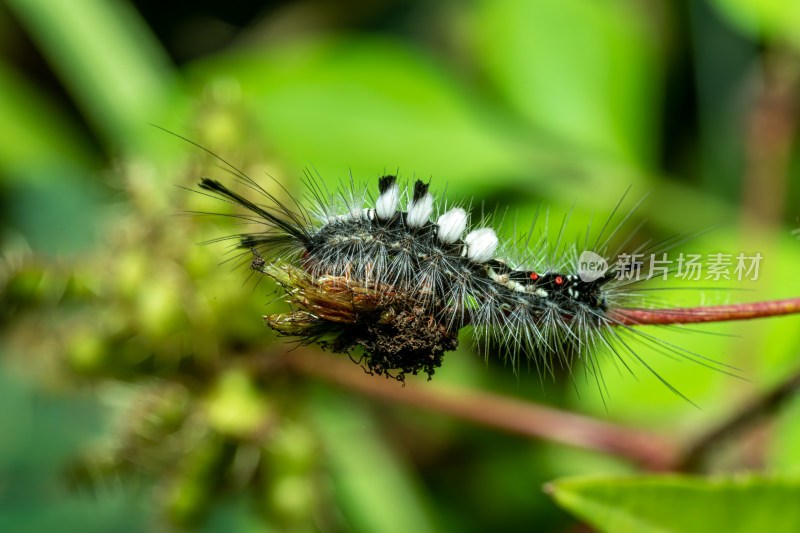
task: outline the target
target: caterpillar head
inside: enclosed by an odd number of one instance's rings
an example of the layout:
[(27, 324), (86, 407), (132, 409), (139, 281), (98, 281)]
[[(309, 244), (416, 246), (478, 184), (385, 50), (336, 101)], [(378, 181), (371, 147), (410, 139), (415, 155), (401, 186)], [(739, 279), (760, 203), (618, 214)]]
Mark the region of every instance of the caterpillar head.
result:
[(553, 272), (549, 272), (541, 275), (530, 274), (538, 278), (532, 281), (539, 295), (564, 307), (576, 304), (583, 304), (595, 308), (605, 309), (606, 304), (602, 289), (605, 284), (614, 277), (608, 273), (595, 280), (589, 281), (583, 281), (579, 275), (573, 274), (566, 275)]
[[(585, 305), (595, 308), (606, 309), (605, 297), (602, 290), (603, 286), (614, 278), (613, 273), (607, 273), (592, 281), (585, 281), (578, 275), (553, 272), (538, 273), (534, 271), (509, 271), (506, 266), (506, 275), (499, 279), (493, 276), (495, 280), (520, 292), (531, 294), (536, 298), (550, 302), (567, 310), (577, 305)], [(496, 270), (498, 261), (494, 261), (492, 265)]]

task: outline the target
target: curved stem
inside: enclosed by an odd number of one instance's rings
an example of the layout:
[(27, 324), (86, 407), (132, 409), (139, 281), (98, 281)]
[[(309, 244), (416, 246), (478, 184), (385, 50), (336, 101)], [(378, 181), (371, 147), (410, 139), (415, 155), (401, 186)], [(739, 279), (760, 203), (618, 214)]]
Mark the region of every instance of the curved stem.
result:
[(509, 433), (551, 441), (610, 454), (630, 460), (649, 470), (665, 470), (675, 463), (680, 448), (670, 439), (665, 436), (606, 422), (555, 408), (529, 403), (501, 395), (432, 385), (420, 386), (413, 383), (403, 385), (368, 375), (348, 361), (337, 360), (328, 356), (318, 356), (297, 350), (284, 357), (283, 362), (289, 369), (305, 375), (315, 377), (384, 401), (412, 406), (446, 415)]

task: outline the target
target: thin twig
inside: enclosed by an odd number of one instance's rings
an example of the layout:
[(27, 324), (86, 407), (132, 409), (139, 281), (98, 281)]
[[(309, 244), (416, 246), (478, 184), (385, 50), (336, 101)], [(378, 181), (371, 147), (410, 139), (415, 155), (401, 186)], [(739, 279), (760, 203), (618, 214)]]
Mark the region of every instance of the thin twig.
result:
[(609, 316), (616, 324), (627, 325), (651, 325), (682, 324), (739, 320), (785, 315), (789, 314), (800, 313), (800, 297), (790, 299), (742, 304), (685, 308), (655, 309), (622, 309), (609, 311)]
[(800, 389), (800, 372), (797, 372), (761, 396), (754, 399), (738, 410), (729, 418), (723, 421), (710, 431), (699, 437), (679, 455), (673, 469), (683, 471), (697, 471), (710, 452), (720, 444), (749, 427), (758, 421), (778, 410), (788, 399)]
[(744, 129), (744, 168), (742, 185), (743, 219), (744, 229), (750, 228), (755, 224), (774, 227), (779, 225), (786, 206), (785, 198), (790, 189), (792, 156), (797, 137), (800, 79), (797, 54), (789, 47), (773, 45), (762, 54), (762, 67), (754, 70), (756, 82), (745, 118)]
[(326, 356), (317, 356), (299, 349), (285, 356), (285, 362), (290, 369), (389, 402), (414, 406), (506, 432), (560, 443), (610, 454), (630, 460), (649, 470), (665, 470), (674, 464), (679, 450), (675, 443), (664, 436), (598, 420), (558, 409), (529, 403), (500, 395), (443, 387), (431, 384), (420, 386), (411, 383), (401, 386), (395, 382), (367, 375), (359, 368), (350, 363)]

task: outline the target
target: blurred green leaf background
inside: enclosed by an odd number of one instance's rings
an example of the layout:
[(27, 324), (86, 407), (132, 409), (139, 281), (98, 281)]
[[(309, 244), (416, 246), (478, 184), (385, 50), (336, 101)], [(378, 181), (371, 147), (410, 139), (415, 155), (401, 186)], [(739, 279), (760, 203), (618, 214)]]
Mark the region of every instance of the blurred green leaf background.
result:
[[(211, 155), (151, 125), (157, 125), (200, 144), (257, 179), (268, 174), (302, 197), (302, 169), (312, 167), (332, 189), (343, 180), (371, 183), (385, 170), (431, 179), (436, 192), (451, 200), (474, 198), (474, 211), (510, 208), (524, 229), (541, 203), (557, 221), (575, 204), (571, 232), (607, 216), (630, 186), (630, 203), (650, 192), (641, 212), (644, 239), (705, 232), (685, 245), (691, 252), (763, 254), (759, 279), (669, 295), (671, 306), (800, 297), (800, 244), (790, 231), (800, 225), (797, 126), (800, 87), (799, 6), (762, 0), (650, 1), (529, 0), (189, 2), (82, 0), (8, 0), (0, 6), (0, 321), (0, 531), (170, 530), (179, 526), (204, 531), (574, 531), (578, 517), (600, 529), (617, 527), (614, 512), (665, 522), (658, 531), (681, 531), (681, 522), (668, 523), (697, 489), (703, 478), (679, 482), (643, 480), (650, 490), (672, 490), (661, 508), (640, 507), (614, 479), (638, 473), (631, 463), (592, 452), (504, 434), (419, 409), (392, 406), (300, 375), (256, 370), (292, 347), (263, 327), (261, 315), (283, 309), (268, 283), (255, 284), (227, 257), (224, 245), (197, 244), (237, 230), (228, 220), (185, 212), (231, 213), (231, 207), (185, 190), (203, 176), (225, 178), (225, 171)], [(797, 371), (800, 334), (797, 317), (687, 329), (659, 328), (653, 335), (743, 370), (743, 381), (642, 347), (639, 354), (703, 409), (696, 409), (666, 389), (641, 366), (632, 377), (606, 358), (607, 402), (582, 372), (545, 381), (476, 355), (465, 332), (459, 351), (449, 354), (433, 382), (517, 397), (688, 439), (736, 411), (741, 403)], [(745, 488), (796, 498), (800, 459), (796, 400), (773, 418), (716, 454), (704, 472), (760, 471), (766, 478)], [(600, 482), (555, 482), (555, 501), (541, 487), (563, 476), (599, 476)], [(730, 484), (720, 488), (720, 505), (738, 505)]]

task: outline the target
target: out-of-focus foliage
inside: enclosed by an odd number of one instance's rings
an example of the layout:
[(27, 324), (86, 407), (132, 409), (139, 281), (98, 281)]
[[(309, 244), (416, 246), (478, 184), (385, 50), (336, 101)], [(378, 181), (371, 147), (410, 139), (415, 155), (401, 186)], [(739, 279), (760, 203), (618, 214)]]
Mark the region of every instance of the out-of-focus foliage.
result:
[(741, 475), (737, 477), (711, 477), (707, 479), (676, 476), (631, 479), (609, 478), (600, 480), (568, 479), (558, 481), (547, 487), (559, 503), (585, 519), (600, 531), (619, 533), (633, 532), (648, 533), (675, 531), (686, 533), (713, 531), (747, 532), (761, 530), (790, 533), (800, 529), (800, 511), (792, 504), (800, 495), (800, 483), (795, 479), (770, 478)]
[[(649, 189), (642, 239), (714, 230), (685, 244), (694, 253), (762, 253), (760, 281), (721, 284), (750, 292), (708, 291), (669, 294), (669, 305), (798, 296), (800, 247), (789, 231), (800, 223), (795, 141), (800, 65), (793, 3), (727, 0), (688, 3), (489, 0), (469, 2), (275, 2), (260, 8), (202, 3), (115, 2), (100, 0), (8, 0), (0, 9), (0, 200), (0, 531), (143, 529), (175, 524), (204, 530), (361, 531), (564, 531), (575, 524), (540, 488), (562, 475), (602, 476), (592, 494), (557, 481), (556, 501), (601, 528), (612, 520), (558, 496), (567, 492), (618, 514), (651, 494), (614, 480), (631, 465), (587, 452), (495, 433), (430, 413), (393, 408), (286, 371), (279, 363), (292, 346), (276, 340), (259, 317), (283, 309), (266, 280), (256, 285), (225, 244), (196, 245), (242, 229), (227, 219), (186, 212), (233, 214), (233, 207), (187, 190), (202, 176), (228, 178), (221, 160), (148, 124), (157, 124), (206, 147), (257, 179), (268, 173), (287, 188), (274, 194), (302, 196), (301, 169), (310, 164), (331, 188), (350, 177), (371, 182), (385, 170), (432, 178), (432, 187), (449, 199), (476, 197), (473, 207), (516, 211), (521, 233), (543, 200), (557, 221), (575, 203), (570, 232), (580, 233), (609, 213), (630, 185), (634, 202)], [(467, 333), (458, 352), (448, 354), (435, 381), (508, 394), (676, 435), (698, 433), (795, 369), (800, 342), (796, 318), (701, 329), (741, 335), (740, 339), (661, 327), (653, 335), (742, 369), (746, 382), (641, 347), (641, 356), (704, 409), (694, 410), (639, 366), (636, 380), (607, 359), (604, 374), (610, 395), (604, 406), (592, 378), (517, 376), (492, 359), (485, 363), (470, 350)], [(709, 471), (757, 468), (797, 472), (800, 459), (795, 405), (790, 405), (759, 438), (732, 444), (706, 467)], [(683, 502), (709, 487), (700, 479), (670, 486), (674, 498), (650, 507), (675, 531), (689, 514)], [(771, 506), (770, 491), (789, 486), (778, 476), (748, 486)], [(724, 509), (732, 506), (724, 489), (705, 496)], [(669, 481), (647, 479), (633, 482), (656, 488)]]

